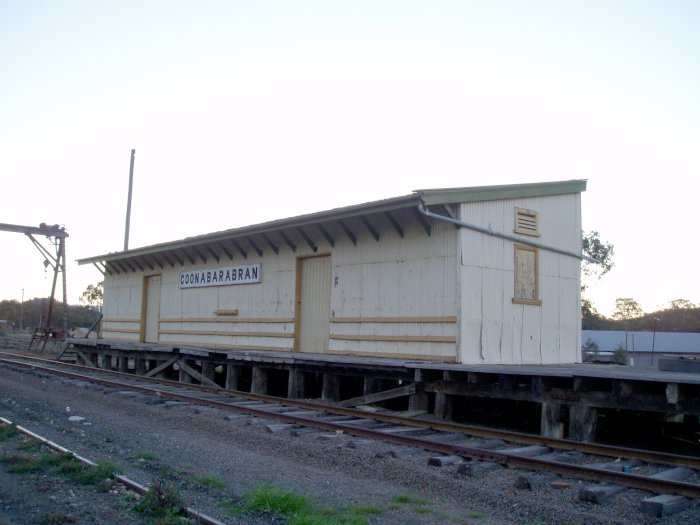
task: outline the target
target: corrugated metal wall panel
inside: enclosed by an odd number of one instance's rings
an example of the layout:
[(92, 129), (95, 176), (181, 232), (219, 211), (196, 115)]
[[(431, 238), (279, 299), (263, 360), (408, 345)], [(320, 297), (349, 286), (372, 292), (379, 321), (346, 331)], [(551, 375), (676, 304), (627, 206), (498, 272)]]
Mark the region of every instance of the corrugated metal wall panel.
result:
[[(463, 363), (567, 363), (580, 361), (578, 347), (574, 344), (579, 337), (580, 260), (538, 249), (539, 259), (538, 277), (540, 305), (514, 304), (514, 243), (468, 230), (461, 229), (459, 239), (461, 258), (460, 280), (462, 284), (460, 343), (460, 356)], [(516, 206), (538, 212), (540, 237), (525, 237), (540, 243), (579, 253), (581, 246), (580, 195), (559, 196), (518, 199), (461, 204), (460, 220), (511, 235), (514, 234)]]
[[(359, 218), (346, 221), (357, 240), (356, 246), (338, 226), (327, 226), (334, 239), (334, 248), (317, 232), (309, 230), (320, 251), (332, 254), (330, 317), (360, 318), (356, 324), (330, 323), (331, 334), (381, 338), (410, 337), (453, 337), (458, 343), (413, 341), (329, 339), (329, 351), (373, 355), (402, 355), (450, 360), (456, 357), (464, 363), (506, 363), (579, 362), (579, 261), (539, 250), (539, 294), (542, 306), (513, 304), (513, 243), (430, 220), (432, 228), (430, 237), (409, 211), (396, 214), (403, 229), (403, 238), (385, 217), (373, 216), (372, 225), (381, 236), (378, 243)], [(161, 318), (183, 320), (161, 329), (182, 332), (213, 331), (210, 335), (161, 333), (161, 341), (187, 340), (193, 344), (271, 346), (289, 349), (292, 340), (281, 337), (217, 335), (221, 331), (268, 332), (293, 329), (293, 323), (268, 327), (191, 323), (187, 318), (214, 319), (216, 310), (238, 310), (240, 318), (294, 318), (296, 258), (314, 254), (302, 238), (294, 236), (298, 251), (292, 253), (283, 242), (277, 255), (266, 247), (262, 258), (251, 250), (246, 260), (234, 253), (234, 261), (222, 260), (220, 266), (262, 263), (262, 281), (254, 284), (181, 290), (177, 285), (180, 271), (217, 266), (213, 261), (162, 270)], [(580, 195), (462, 204), (460, 219), (510, 234), (514, 233), (514, 207), (536, 210), (539, 214), (540, 242), (580, 252)], [(140, 319), (143, 273), (106, 275), (104, 316), (119, 319)], [(427, 318), (456, 317), (457, 323), (378, 323), (371, 320), (386, 318)], [(110, 332), (125, 338), (131, 334)], [(106, 326), (117, 330), (119, 324)]]

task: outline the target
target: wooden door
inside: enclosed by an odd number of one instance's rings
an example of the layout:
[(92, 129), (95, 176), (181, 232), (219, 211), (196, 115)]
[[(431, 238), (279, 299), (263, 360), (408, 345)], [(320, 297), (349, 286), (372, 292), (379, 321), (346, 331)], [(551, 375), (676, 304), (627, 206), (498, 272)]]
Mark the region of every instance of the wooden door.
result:
[(331, 256), (318, 256), (298, 259), (297, 277), (296, 334), (296, 351), (305, 352), (323, 353), (328, 349), (330, 308), (331, 278)]
[(159, 329), (160, 306), (161, 284), (161, 276), (159, 275), (145, 277), (144, 282), (144, 291), (142, 325), (143, 336), (142, 338), (143, 342), (154, 343), (158, 343)]

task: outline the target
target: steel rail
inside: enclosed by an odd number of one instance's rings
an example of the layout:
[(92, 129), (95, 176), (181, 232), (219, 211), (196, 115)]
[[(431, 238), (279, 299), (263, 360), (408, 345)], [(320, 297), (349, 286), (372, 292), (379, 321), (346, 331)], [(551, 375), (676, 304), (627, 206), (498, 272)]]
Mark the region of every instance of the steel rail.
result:
[[(419, 448), (430, 451), (472, 459), (495, 462), (502, 465), (541, 471), (554, 472), (558, 474), (602, 482), (607, 482), (658, 493), (673, 494), (691, 498), (700, 498), (700, 485), (637, 475), (632, 473), (618, 472), (578, 465), (567, 464), (543, 459), (520, 456), (516, 454), (485, 450), (479, 448), (445, 444), (421, 438), (388, 434), (379, 430), (367, 429), (336, 422), (326, 422), (316, 418), (273, 412), (259, 408), (168, 391), (146, 386), (100, 378), (4, 359), (0, 359), (0, 362), (56, 373), (64, 376), (112, 387), (123, 388), (172, 399), (211, 406), (228, 411), (250, 415), (333, 432), (342, 431), (346, 434), (401, 445)], [(376, 413), (369, 414), (365, 412), (356, 411), (352, 416), (375, 419)], [(141, 377), (123, 373), (133, 380)], [(279, 398), (273, 398), (278, 405)], [(322, 411), (326, 405), (320, 405)]]
[[(446, 444), (416, 437), (403, 436), (388, 434), (379, 430), (360, 428), (340, 422), (327, 422), (314, 417), (306, 417), (275, 412), (246, 405), (203, 398), (156, 388), (89, 376), (10, 360), (0, 359), (0, 361), (43, 371), (57, 373), (66, 377), (83, 380), (115, 388), (125, 388), (144, 393), (197, 404), (202, 404), (233, 412), (334, 432), (342, 431), (346, 434), (401, 445), (419, 448), (438, 453), (485, 461), (491, 461), (503, 465), (533, 470), (553, 472), (562, 475), (603, 482), (607, 482), (658, 493), (673, 494), (691, 498), (700, 498), (700, 485), (684, 482), (668, 480), (622, 472), (609, 471), (599, 468), (561, 463), (545, 459), (526, 457), (511, 453), (484, 450), (480, 448)], [(357, 411), (353, 416), (374, 419), (376, 414)], [(141, 377), (126, 374), (132, 380)], [(279, 398), (273, 398), (278, 405)], [(322, 411), (326, 406), (320, 405)]]
[[(361, 410), (301, 400), (295, 400), (260, 394), (199, 385), (180, 383), (175, 381), (139, 376), (133, 374), (62, 362), (43, 358), (0, 352), (0, 354), (31, 361), (38, 361), (44, 363), (158, 384), (169, 385), (183, 389), (218, 393), (247, 399), (279, 404), (286, 406), (366, 419), (370, 417), (378, 421), (439, 431), (459, 433), (475, 437), (494, 439), (501, 439), (522, 444), (546, 446), (558, 450), (576, 450), (583, 453), (615, 458), (623, 457), (653, 463), (687, 467), (700, 470), (700, 458), (696, 457), (655, 451), (541, 436), (517, 432), (456, 423), (446, 422), (380, 413), (368, 413)], [(10, 362), (21, 365), (11, 360), (6, 361), (0, 357), (0, 362)]]
[[(88, 381), (107, 386), (128, 389), (187, 402), (207, 405), (228, 411), (250, 415), (333, 432), (342, 431), (347, 434), (385, 442), (417, 448), (448, 455), (456, 455), (465, 458), (498, 463), (502, 465), (532, 470), (552, 472), (562, 475), (601, 482), (611, 483), (661, 494), (672, 494), (700, 500), (700, 485), (639, 475), (630, 473), (610, 471), (599, 468), (562, 463), (534, 457), (526, 457), (511, 453), (484, 450), (479, 448), (445, 444), (421, 438), (388, 434), (378, 430), (366, 429), (341, 423), (327, 422), (314, 418), (267, 411), (263, 409), (227, 402), (199, 398), (195, 396), (166, 391), (155, 388), (88, 376), (32, 365), (24, 365), (30, 368), (54, 372), (65, 376)], [(365, 418), (374, 418), (374, 414), (363, 413)]]
[[(10, 426), (20, 432), (25, 434), (38, 441), (42, 444), (56, 451), (66, 454), (70, 454), (75, 460), (96, 468), (98, 464), (24, 427), (16, 424), (4, 417), (0, 417), (0, 423)], [(207, 515), (191, 507), (185, 507), (184, 512), (188, 517), (198, 520), (197, 522), (206, 525), (225, 525), (225, 523), (217, 519)], [(112, 473), (115, 479), (126, 486), (133, 491), (143, 495), (148, 492), (149, 487), (141, 484), (121, 474)]]

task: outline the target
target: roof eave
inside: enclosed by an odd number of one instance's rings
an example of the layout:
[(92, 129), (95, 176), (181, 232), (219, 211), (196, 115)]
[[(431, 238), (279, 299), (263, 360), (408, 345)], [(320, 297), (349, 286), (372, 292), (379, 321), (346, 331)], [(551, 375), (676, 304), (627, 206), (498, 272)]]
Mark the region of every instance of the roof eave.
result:
[(414, 194), (320, 212), (267, 222), (178, 240), (125, 251), (117, 252), (77, 260), (79, 265), (91, 264), (140, 256), (179, 249), (215, 241), (265, 233), (337, 220), (342, 220), (369, 214), (378, 213), (417, 206), (420, 196), (416, 192)]

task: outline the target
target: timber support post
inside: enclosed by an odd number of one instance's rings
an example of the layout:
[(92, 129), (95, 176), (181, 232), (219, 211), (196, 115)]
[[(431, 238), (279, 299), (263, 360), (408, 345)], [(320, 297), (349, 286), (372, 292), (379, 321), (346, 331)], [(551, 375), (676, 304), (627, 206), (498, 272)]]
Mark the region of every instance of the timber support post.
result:
[(577, 404), (570, 406), (569, 413), (569, 439), (585, 442), (593, 442), (595, 439), (595, 434), (597, 415), (597, 411), (595, 408)]
[(202, 376), (214, 383), (215, 371), (215, 364), (211, 361), (202, 361), (202, 365), (201, 372)]
[[(439, 419), (450, 419), (452, 415), (452, 399), (446, 394), (442, 392), (436, 392), (435, 397), (435, 402), (434, 415)], [(450, 381), (454, 378), (452, 372), (448, 371), (443, 371), (443, 381)]]
[(339, 379), (336, 375), (324, 373), (323, 377), (322, 396), (322, 400), (327, 401), (334, 402), (339, 400), (340, 396), (340, 384)]
[(128, 367), (129, 359), (127, 355), (119, 355), (117, 359), (118, 367), (118, 371), (123, 373), (127, 373), (128, 371)]
[(424, 392), (420, 384), (424, 379), (424, 375), (422, 369), (416, 369), (414, 372), (414, 379), (416, 387), (416, 393), (409, 396), (409, 402), (408, 411), (418, 411), (427, 412), (429, 404), (428, 399), (428, 394)]
[(541, 403), (541, 427), (540, 432), (541, 436), (551, 438), (563, 439), (565, 430), (562, 420), (562, 413), (563, 405), (560, 403), (547, 400)]
[(179, 363), (181, 365), (186, 365), (184, 367), (179, 365), (179, 382), (185, 384), (192, 384), (192, 377), (186, 372), (184, 368), (189, 367), (194, 363), (188, 363), (186, 359), (181, 359)]
[(226, 367), (226, 379), (225, 388), (228, 390), (239, 390), (239, 384), (240, 380), (241, 372), (240, 366), (233, 364), (229, 363)]
[(305, 384), (304, 375), (302, 371), (296, 368), (289, 369), (288, 382), (288, 390), (287, 397), (290, 399), (299, 399), (304, 397), (305, 393)]
[(260, 366), (252, 366), (251, 393), (260, 394), (267, 394), (268, 388), (268, 370)]
[(146, 373), (147, 369), (147, 364), (148, 364), (147, 360), (142, 358), (136, 357), (135, 360), (135, 371), (136, 375), (143, 375)]

